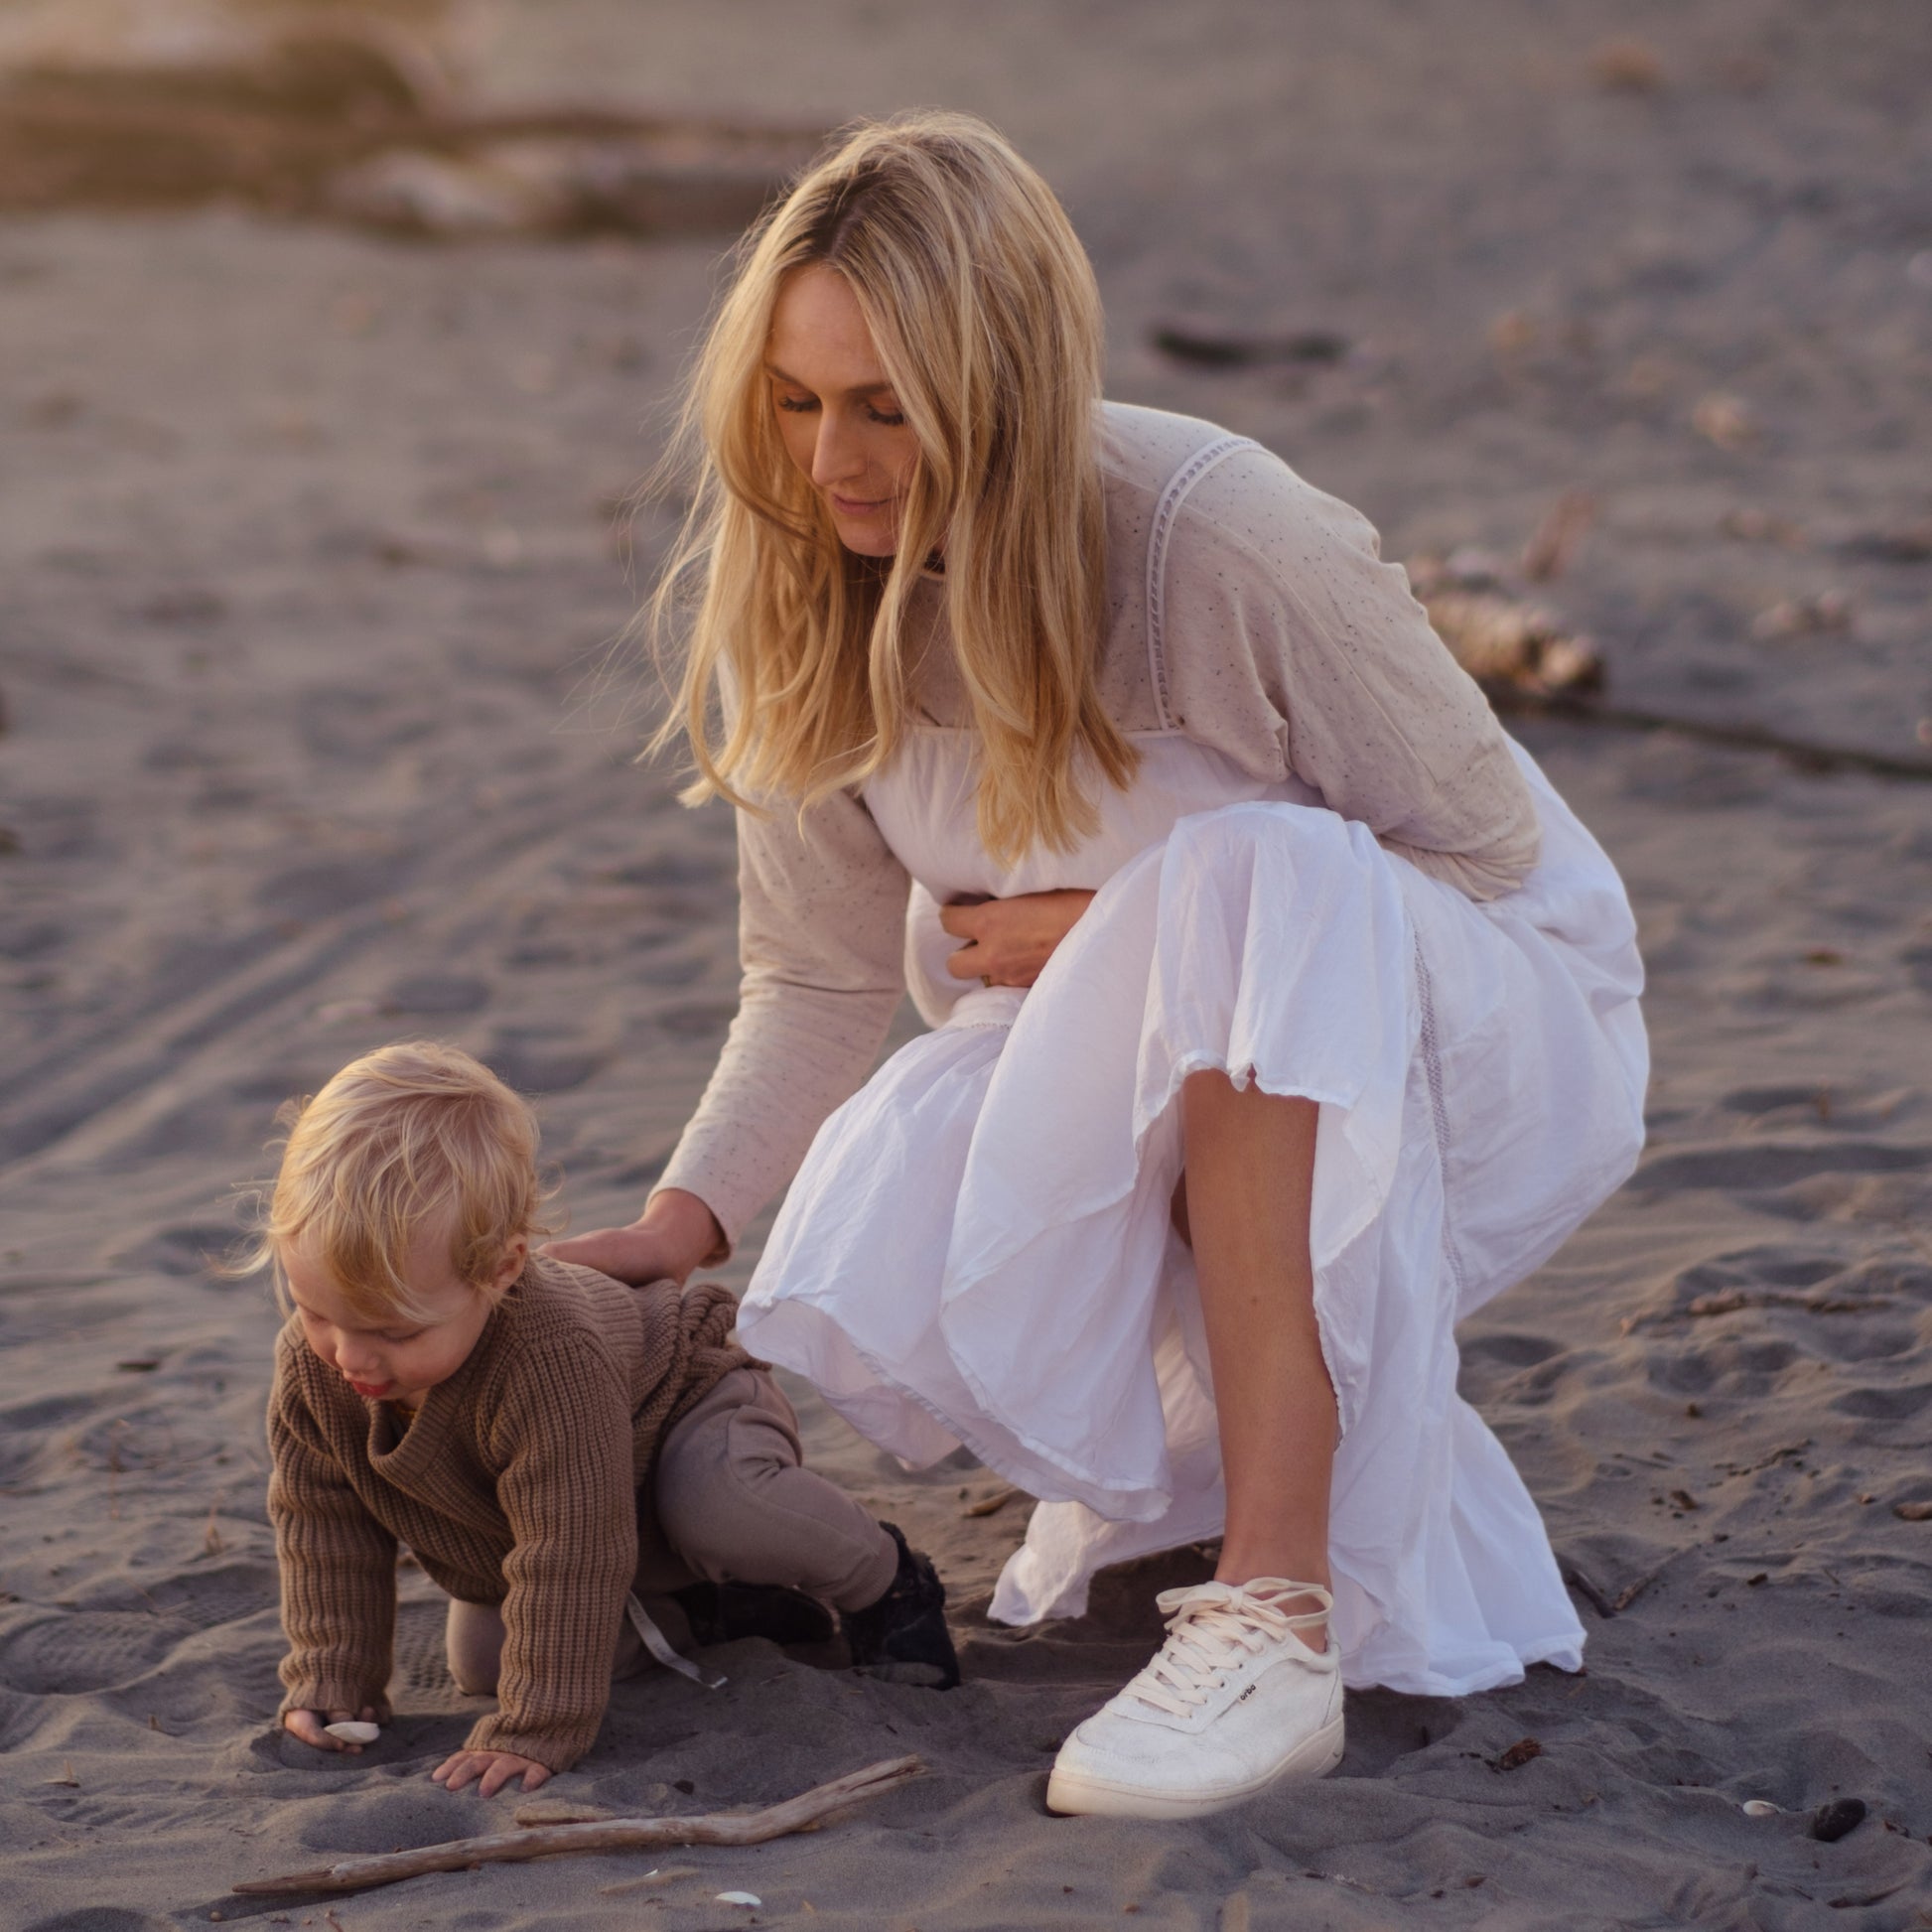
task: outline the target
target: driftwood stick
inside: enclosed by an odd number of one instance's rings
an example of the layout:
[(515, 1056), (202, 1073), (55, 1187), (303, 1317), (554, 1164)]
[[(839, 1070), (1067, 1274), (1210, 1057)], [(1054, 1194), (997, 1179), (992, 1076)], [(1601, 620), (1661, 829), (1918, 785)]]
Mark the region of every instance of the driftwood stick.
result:
[(492, 1862), (516, 1862), (562, 1854), (701, 1844), (752, 1845), (805, 1829), (835, 1811), (893, 1790), (922, 1774), (924, 1767), (919, 1756), (906, 1756), (880, 1762), (776, 1804), (748, 1812), (660, 1818), (634, 1817), (516, 1830), (413, 1849), (394, 1854), (351, 1857), (323, 1867), (233, 1885), (234, 1893), (261, 1896), (310, 1892), (346, 1892), (377, 1886), (433, 1871), (461, 1869)]

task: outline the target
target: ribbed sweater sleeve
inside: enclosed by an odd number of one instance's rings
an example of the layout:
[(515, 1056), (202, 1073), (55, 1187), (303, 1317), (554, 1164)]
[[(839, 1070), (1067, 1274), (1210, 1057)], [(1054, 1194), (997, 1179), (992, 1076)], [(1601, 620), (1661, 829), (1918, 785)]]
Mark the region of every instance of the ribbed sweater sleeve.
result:
[(588, 1337), (559, 1338), (526, 1352), (482, 1393), (483, 1445), (496, 1469), (495, 1498), (510, 1531), (511, 1547), (502, 1564), (504, 1640), (497, 1689), (498, 1711), (477, 1722), (468, 1738), (469, 1749), (512, 1752), (563, 1771), (593, 1743), (607, 1706), (618, 1630), (636, 1562), (635, 1495), (627, 1382), (611, 1355)]
[(280, 1712), (376, 1709), (378, 1721), (386, 1721), (394, 1628), (396, 1539), (363, 1505), (301, 1395), (287, 1333), (280, 1338), (268, 1412), (268, 1432), (272, 1465), (267, 1503), (276, 1538), (284, 1626), (290, 1648), (279, 1670), (286, 1692)]
[(840, 791), (799, 813), (785, 804), (738, 814), (742, 1001), (713, 1076), (658, 1184), (691, 1192), (707, 1203), (733, 1246), (758, 1210), (789, 1181), (821, 1124), (869, 1075), (904, 989), (903, 950), (909, 880), (860, 799)]
[(1185, 499), (1171, 540), (1164, 591), (1165, 646), (1175, 725), (1253, 771), (1283, 763), (1342, 816), (1366, 823), (1386, 847), (1476, 899), (1491, 899), (1520, 886), (1538, 858), (1540, 835), (1533, 799), (1486, 699), (1433, 630), (1400, 566), (1381, 562), (1376, 530), (1359, 512), (1308, 483), (1280, 460), (1256, 448), (1230, 456), (1207, 474)]

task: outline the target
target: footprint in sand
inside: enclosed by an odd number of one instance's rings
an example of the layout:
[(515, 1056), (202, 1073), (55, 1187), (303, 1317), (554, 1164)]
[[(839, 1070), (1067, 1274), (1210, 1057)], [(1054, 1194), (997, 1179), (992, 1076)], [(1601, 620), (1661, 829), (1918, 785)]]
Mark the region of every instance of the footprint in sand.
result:
[(390, 1696), (416, 1712), (442, 1708), (453, 1710), (467, 1708), (450, 1675), (445, 1642), (446, 1610), (441, 1602), (404, 1602), (398, 1606)]
[(277, 1608), (279, 1597), (278, 1572), (271, 1561), (238, 1562), (207, 1569), (197, 1569), (163, 1579), (147, 1587), (144, 1593), (162, 1615), (204, 1630), (246, 1619)]
[(1492, 1363), (1511, 1370), (1539, 1365), (1563, 1351), (1563, 1344), (1549, 1337), (1519, 1332), (1493, 1332), (1473, 1335), (1462, 1342), (1461, 1350), (1462, 1360)]
[(524, 1094), (551, 1094), (570, 1090), (587, 1082), (613, 1058), (609, 1050), (589, 1049), (529, 1035), (506, 1034), (484, 1049), (481, 1056), (510, 1087)]
[(92, 1415), (100, 1406), (100, 1399), (90, 1394), (70, 1394), (36, 1398), (0, 1411), (0, 1440), (6, 1435), (40, 1436), (61, 1426)]
[(1921, 1414), (1932, 1401), (1932, 1382), (1922, 1382), (1899, 1387), (1861, 1387), (1847, 1391), (1832, 1402), (1831, 1407), (1838, 1413), (1863, 1420), (1884, 1423), (1910, 1420)]
[(147, 1613), (113, 1611), (59, 1613), (11, 1632), (0, 1646), (0, 1682), (13, 1690), (35, 1695), (74, 1695), (120, 1688), (156, 1668), (185, 1634), (182, 1624)]

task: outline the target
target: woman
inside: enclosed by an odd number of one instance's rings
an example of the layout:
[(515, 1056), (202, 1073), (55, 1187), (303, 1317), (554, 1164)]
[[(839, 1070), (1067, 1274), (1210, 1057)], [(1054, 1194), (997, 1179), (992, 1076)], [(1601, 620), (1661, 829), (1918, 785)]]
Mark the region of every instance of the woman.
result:
[[(690, 404), (703, 483), (659, 615), (683, 578), (702, 583), (681, 693), (697, 785), (740, 804), (743, 1003), (709, 1088), (639, 1220), (558, 1250), (633, 1281), (713, 1263), (797, 1170), (740, 1318), (748, 1347), (803, 1373), (867, 1436), (916, 1464), (964, 1445), (1042, 1501), (993, 1602), (1009, 1621), (1078, 1612), (1097, 1566), (1220, 1533), (1216, 1580), (1161, 1598), (1171, 1633), (1152, 1664), (1062, 1745), (1048, 1788), (1053, 1809), (1167, 1817), (1213, 1810), (1339, 1761), (1342, 1681), (1449, 1696), (1516, 1680), (1531, 1661), (1578, 1665), (1583, 1641), (1534, 1506), (1497, 1442), (1454, 1392), (1456, 1318), (1537, 1265), (1630, 1170), (1646, 1069), (1632, 923), (1616, 875), (1443, 648), (1364, 521), (1255, 445), (1193, 420), (1100, 403), (1101, 316), (1089, 265), (1050, 191), (989, 127), (932, 113), (859, 129), (759, 229), (708, 339)], [(905, 987), (934, 1029), (866, 1078)]]

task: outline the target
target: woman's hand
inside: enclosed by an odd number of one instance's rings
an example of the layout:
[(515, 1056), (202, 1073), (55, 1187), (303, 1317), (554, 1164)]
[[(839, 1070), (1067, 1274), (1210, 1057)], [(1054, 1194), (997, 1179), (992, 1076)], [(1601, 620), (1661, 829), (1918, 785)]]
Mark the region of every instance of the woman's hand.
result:
[(681, 1286), (695, 1267), (723, 1258), (730, 1251), (718, 1221), (702, 1200), (683, 1190), (668, 1187), (652, 1196), (638, 1220), (623, 1227), (599, 1229), (564, 1241), (545, 1244), (540, 1252), (559, 1260), (587, 1266), (633, 1286), (669, 1277)]
[[(282, 1720), (284, 1728), (301, 1741), (315, 1748), (356, 1754), (364, 1748), (361, 1744), (342, 1739), (329, 1734), (325, 1726), (330, 1724), (358, 1721), (358, 1714), (345, 1710), (323, 1712), (305, 1709), (287, 1712)], [(359, 1714), (359, 1721), (365, 1723), (378, 1723), (375, 1709), (365, 1706)]]
[(1067, 889), (943, 906), (939, 922), (947, 933), (968, 942), (947, 960), (948, 973), (959, 979), (980, 979), (988, 984), (1031, 988), (1048, 959), (1093, 899), (1093, 892)]
[(524, 1793), (533, 1792), (552, 1775), (548, 1767), (513, 1752), (465, 1749), (453, 1754), (431, 1773), (432, 1778), (452, 1792), (460, 1790), (474, 1780), (480, 1780), (479, 1796), (489, 1798), (520, 1774)]

